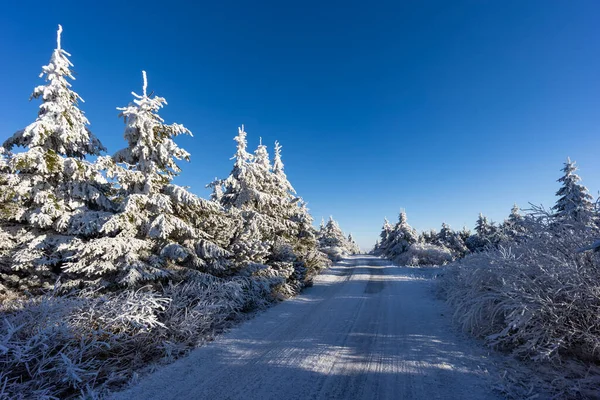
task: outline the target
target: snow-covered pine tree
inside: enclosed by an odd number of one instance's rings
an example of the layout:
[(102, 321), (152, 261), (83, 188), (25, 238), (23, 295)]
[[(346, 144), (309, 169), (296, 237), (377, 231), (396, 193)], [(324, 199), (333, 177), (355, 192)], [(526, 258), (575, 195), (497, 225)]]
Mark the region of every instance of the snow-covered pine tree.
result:
[(338, 224), (331, 215), (323, 230), (323, 233), (320, 240), (321, 247), (333, 247), (346, 248), (347, 241), (345, 236)]
[(594, 207), (592, 201), (593, 200), (586, 187), (580, 184), (581, 178), (575, 173), (578, 169), (574, 163), (568, 157), (562, 170), (565, 174), (557, 181), (562, 183), (562, 187), (555, 193), (559, 197), (556, 203), (552, 208), (555, 211), (554, 216), (558, 222), (567, 223), (579, 222), (585, 225), (590, 225), (594, 217), (593, 213)]
[(285, 278), (287, 284), (294, 286), (299, 282), (305, 282), (319, 267), (324, 267), (327, 261), (318, 250), (311, 217), (305, 203), (296, 194), (285, 174), (281, 154), (281, 146), (276, 141), (274, 162), (271, 166), (267, 149), (262, 140), (253, 155), (247, 152), (246, 132), (242, 125), (235, 139), (237, 143), (234, 166), (227, 179), (215, 181), (208, 186), (213, 187), (214, 196), (229, 212), (238, 212), (244, 222), (241, 228), (235, 233), (231, 248), (238, 266), (256, 269), (257, 265), (264, 264), (271, 268), (271, 272), (259, 270), (261, 274), (273, 274)]
[(349, 250), (350, 254), (358, 254), (360, 253), (360, 249), (358, 245), (354, 239), (351, 233), (350, 233), (347, 240), (349, 245)]
[(394, 260), (401, 254), (408, 250), (411, 245), (418, 242), (419, 238), (418, 234), (415, 229), (408, 224), (406, 212), (402, 210), (399, 215), (399, 219), (389, 236), (386, 246), (386, 250), (384, 256), (390, 259)]
[(233, 168), (229, 176), (224, 181), (216, 180), (210, 184), (213, 188), (222, 183), (223, 187), (219, 202), (227, 209), (234, 207), (242, 209), (244, 205), (253, 200), (253, 188), (250, 188), (249, 165), (253, 160), (253, 156), (247, 152), (247, 135), (243, 124), (238, 130), (238, 135), (233, 139), (237, 142), (236, 152), (232, 159), (235, 160)]
[(71, 70), (72, 64), (68, 58), (72, 56), (61, 47), (62, 26), (59, 24), (57, 34), (57, 47), (53, 52), (49, 64), (42, 67), (40, 78), (44, 77), (47, 83), (36, 87), (30, 97), (42, 100), (36, 121), (16, 133), (10, 138), (4, 142), (3, 147), (10, 151), (15, 145), (30, 149), (37, 148), (41, 151), (50, 151), (56, 154), (81, 159), (88, 155), (97, 155), (106, 150), (97, 138), (88, 129), (89, 122), (78, 106), (79, 101), (83, 102), (82, 98), (75, 92), (70, 89), (71, 85), (67, 79), (75, 80)]
[(135, 99), (126, 107), (118, 108), (125, 123), (124, 135), (128, 146), (115, 154), (113, 158), (103, 156), (99, 161), (107, 170), (109, 176), (117, 179), (119, 190), (119, 207), (116, 214), (103, 224), (100, 230), (101, 237), (79, 242), (76, 255), (65, 270), (88, 281), (103, 285), (114, 283), (129, 285), (172, 275), (173, 270), (199, 270), (214, 273), (225, 273), (230, 264), (229, 253), (215, 242), (226, 242), (226, 238), (219, 238), (215, 236), (220, 230), (227, 230), (229, 222), (217, 204), (197, 197), (182, 187), (172, 184), (172, 178), (181, 171), (175, 160), (189, 160), (189, 153), (177, 146), (173, 137), (192, 133), (181, 124), (166, 124), (157, 112), (166, 104), (165, 98), (148, 96), (146, 74), (143, 70), (143, 95), (132, 93)]
[(468, 249), (459, 233), (452, 230), (450, 226), (444, 222), (440, 231), (437, 236), (435, 243), (440, 246), (444, 247), (450, 250), (454, 258), (462, 258), (468, 251)]
[(464, 244), (465, 242), (465, 245), (467, 241), (472, 234), (471, 230), (468, 227), (464, 226), (463, 227), (459, 234)]
[(277, 140), (275, 143), (275, 153), (273, 165), (273, 173), (275, 176), (275, 180), (276, 184), (280, 190), (290, 194), (295, 194), (296, 192), (289, 181), (284, 171), (284, 165), (281, 157), (281, 153), (282, 147)]
[(519, 241), (524, 239), (527, 231), (524, 218), (521, 214), (518, 206), (515, 203), (512, 208), (509, 216), (503, 223), (500, 228), (500, 235), (502, 236), (503, 240), (511, 242), (514, 241)]
[(498, 230), (494, 223), (488, 221), (487, 217), (480, 212), (475, 227), (475, 232), (465, 243), (470, 252), (480, 251), (484, 249), (488, 246), (495, 245), (499, 242), (500, 238), (497, 231)]
[(369, 254), (378, 255), (378, 251), (379, 249), (380, 243), (379, 239), (377, 239), (372, 249)]
[[(72, 255), (72, 251), (62, 247), (75, 236), (86, 236), (96, 234), (99, 221), (107, 220), (114, 206), (108, 198), (111, 188), (97, 166), (83, 159), (88, 155), (97, 155), (106, 149), (88, 128), (89, 122), (77, 105), (82, 98), (71, 89), (70, 79), (74, 79), (71, 70), (70, 54), (61, 47), (62, 28), (59, 24), (57, 35), (57, 45), (52, 54), (49, 64), (43, 67), (40, 77), (44, 77), (47, 84), (36, 87), (31, 97), (42, 100), (36, 120), (24, 129), (17, 132), (3, 144), (3, 171), (0, 215), (3, 229), (12, 229), (14, 236), (20, 239), (10, 258), (11, 269), (3, 272), (3, 278), (13, 282), (22, 289), (41, 287), (51, 288), (60, 273), (63, 261)], [(24, 152), (14, 154), (9, 151), (16, 147), (25, 147)], [(13, 273), (19, 276), (16, 280), (7, 276)]]
[(434, 228), (431, 229), (427, 231), (423, 231), (419, 236), (419, 242), (426, 244), (433, 244), (435, 243), (437, 239), (438, 233)]
[(454, 233), (450, 226), (447, 223), (443, 222), (441, 228), (441, 229), (437, 236), (436, 244), (444, 246), (449, 248)]
[[(280, 237), (293, 224), (288, 220), (281, 217), (283, 200), (276, 195), (276, 185), (266, 146), (261, 142), (253, 155), (247, 152), (247, 134), (243, 125), (238, 130), (238, 134), (234, 139), (237, 143), (233, 169), (230, 174), (223, 182), (223, 193), (220, 199), (221, 205), (233, 213), (236, 208), (244, 223), (234, 235), (232, 250), (235, 256), (236, 265), (243, 266), (253, 263), (263, 264), (267, 262), (276, 238)], [(217, 180), (210, 185), (218, 185)]]
[(475, 229), (476, 234), (482, 238), (485, 238), (491, 234), (492, 229), (489, 222), (488, 221), (487, 217), (485, 216), (481, 213), (479, 213), (478, 220), (477, 218)]
[(384, 223), (380, 234), (380, 238), (377, 242), (374, 248), (373, 253), (377, 255), (381, 255), (385, 253), (389, 238), (391, 231), (392, 233), (393, 227), (389, 222), (387, 218), (384, 218)]

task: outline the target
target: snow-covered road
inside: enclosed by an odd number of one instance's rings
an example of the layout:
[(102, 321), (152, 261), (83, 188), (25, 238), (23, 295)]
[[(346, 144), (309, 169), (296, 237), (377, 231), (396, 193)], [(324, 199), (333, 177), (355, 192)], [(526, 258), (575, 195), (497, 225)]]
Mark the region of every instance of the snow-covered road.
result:
[(486, 369), (490, 364), (485, 351), (476, 343), (457, 334), (451, 326), (444, 303), (435, 299), (432, 290), (432, 271), (392, 266), (387, 261), (368, 256), (353, 256), (326, 271), (315, 280), (315, 285), (295, 298), (277, 305), (182, 359), (146, 377), (136, 386), (115, 396), (120, 399), (391, 399), (495, 399), (500, 397), (491, 391)]

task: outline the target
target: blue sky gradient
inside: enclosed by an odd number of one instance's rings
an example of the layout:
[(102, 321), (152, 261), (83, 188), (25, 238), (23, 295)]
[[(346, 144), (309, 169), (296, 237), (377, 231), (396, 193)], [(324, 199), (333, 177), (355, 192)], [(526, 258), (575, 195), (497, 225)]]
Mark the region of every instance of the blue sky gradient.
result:
[(529, 202), (552, 206), (562, 163), (568, 156), (577, 161), (583, 181), (595, 197), (600, 187), (600, 134), (600, 1), (423, 1), (417, 2), (283, 1), (162, 2), (152, 0), (141, 2), (60, 2), (6, 1), (0, 14), (0, 73), (3, 93), (0, 97), (0, 141), (34, 120), (39, 103), (26, 101), (34, 86), (43, 83), (37, 77), (55, 45), (56, 25), (63, 24), (63, 48), (72, 53), (77, 79), (72, 86), (86, 101), (81, 107), (91, 121), (91, 129), (113, 153), (124, 145), (123, 125), (115, 108), (131, 101), (130, 91), (141, 92), (141, 69), (148, 71), (149, 88), (170, 102), (161, 114), (168, 122), (181, 122), (194, 132), (194, 137), (177, 140), (193, 157), (176, 181), (203, 196), (209, 196), (204, 186), (216, 176), (225, 178), (231, 169), (238, 125), (245, 124), (251, 149), (255, 148), (261, 136), (267, 145), (280, 140), (289, 180), (306, 200), (316, 221), (333, 214), (345, 231), (352, 232), (364, 249), (373, 246), (385, 215), (394, 222), (401, 207), (406, 209), (410, 223), (418, 229), (438, 228), (444, 220), (454, 228), (472, 227), (480, 211), (497, 222), (505, 218), (514, 202), (525, 208)]

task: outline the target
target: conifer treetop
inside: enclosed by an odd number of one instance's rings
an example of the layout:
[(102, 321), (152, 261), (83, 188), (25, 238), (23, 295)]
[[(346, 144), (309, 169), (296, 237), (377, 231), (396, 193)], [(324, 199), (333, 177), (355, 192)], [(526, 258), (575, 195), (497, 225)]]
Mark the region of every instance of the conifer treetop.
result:
[(254, 162), (262, 169), (266, 171), (271, 170), (271, 168), (268, 151), (266, 146), (262, 144), (262, 138), (260, 138), (260, 143), (255, 152)]
[(247, 163), (253, 159), (253, 156), (247, 152), (247, 140), (246, 138), (247, 134), (245, 130), (244, 124), (242, 124), (241, 127), (238, 127), (238, 135), (234, 139), (237, 143), (236, 154), (231, 158), (235, 161), (234, 168), (241, 169), (245, 168), (246, 163)]
[(57, 32), (57, 46), (52, 54), (49, 64), (42, 67), (40, 78), (45, 77), (47, 83), (36, 87), (30, 98), (42, 98), (36, 121), (29, 125), (25, 129), (18, 131), (10, 138), (4, 142), (3, 146), (6, 150), (10, 150), (15, 146), (30, 148), (38, 147), (44, 150), (50, 150), (60, 155), (82, 159), (87, 155), (98, 155), (106, 149), (88, 128), (89, 122), (82, 111), (78, 107), (78, 103), (84, 101), (78, 94), (70, 89), (71, 85), (67, 79), (75, 80), (70, 68), (74, 65), (68, 59), (71, 55), (61, 47), (62, 26), (59, 24)]
[(575, 219), (585, 222), (592, 217), (591, 215), (593, 210), (592, 197), (589, 193), (587, 188), (579, 183), (582, 179), (575, 173), (577, 170), (576, 163), (568, 157), (561, 171), (565, 174), (556, 181), (562, 183), (562, 187), (558, 190), (556, 194), (559, 198), (556, 203), (552, 208), (555, 212), (555, 217), (563, 219)]
[(278, 141), (275, 141), (275, 152), (272, 170), (278, 183), (279, 187), (283, 190), (293, 194), (297, 193), (289, 181), (284, 171), (284, 165), (281, 158), (281, 151), (282, 147)]
[(157, 96), (149, 97), (147, 93), (147, 77), (146, 72), (142, 70), (143, 82), (143, 94), (139, 95), (132, 91), (135, 100), (126, 107), (116, 108), (122, 112), (118, 115), (123, 118), (126, 126), (124, 134), (128, 147), (117, 152), (114, 156), (115, 161), (128, 164), (144, 174), (160, 174), (169, 180), (179, 173), (180, 169), (174, 159), (189, 161), (189, 153), (177, 145), (172, 138), (182, 134), (193, 136), (191, 132), (181, 124), (165, 124), (163, 119), (158, 115), (158, 111), (168, 103), (165, 98)]

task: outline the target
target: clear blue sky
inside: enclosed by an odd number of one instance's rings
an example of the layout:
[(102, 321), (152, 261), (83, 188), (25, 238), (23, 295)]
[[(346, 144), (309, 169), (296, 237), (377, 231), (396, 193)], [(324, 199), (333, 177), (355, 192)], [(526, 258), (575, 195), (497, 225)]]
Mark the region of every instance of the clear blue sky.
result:
[(170, 102), (161, 115), (169, 122), (181, 122), (196, 135), (177, 141), (193, 155), (177, 181), (203, 196), (209, 195), (204, 186), (216, 176), (225, 177), (231, 170), (237, 126), (245, 123), (251, 149), (257, 145), (260, 135), (268, 145), (277, 139), (284, 145), (283, 155), (289, 180), (306, 200), (316, 221), (333, 214), (345, 231), (354, 233), (363, 248), (373, 245), (385, 215), (395, 222), (399, 208), (406, 208), (410, 223), (418, 229), (438, 228), (444, 220), (454, 228), (471, 227), (480, 211), (499, 222), (507, 215), (514, 201), (524, 207), (529, 202), (552, 205), (562, 164), (567, 155), (578, 162), (583, 180), (595, 197), (600, 187), (600, 1), (312, 1), (217, 1), (143, 1), (58, 2), (4, 1), (0, 13), (0, 82), (0, 141), (34, 120), (38, 104), (27, 100), (34, 86), (42, 83), (37, 77), (55, 45), (56, 25), (63, 24), (63, 48), (72, 53), (77, 79), (73, 87), (87, 102), (81, 106), (92, 123), (91, 128), (112, 153), (124, 146), (123, 126), (114, 107), (126, 105), (131, 99), (130, 91), (141, 91), (141, 69), (148, 71), (149, 88)]

